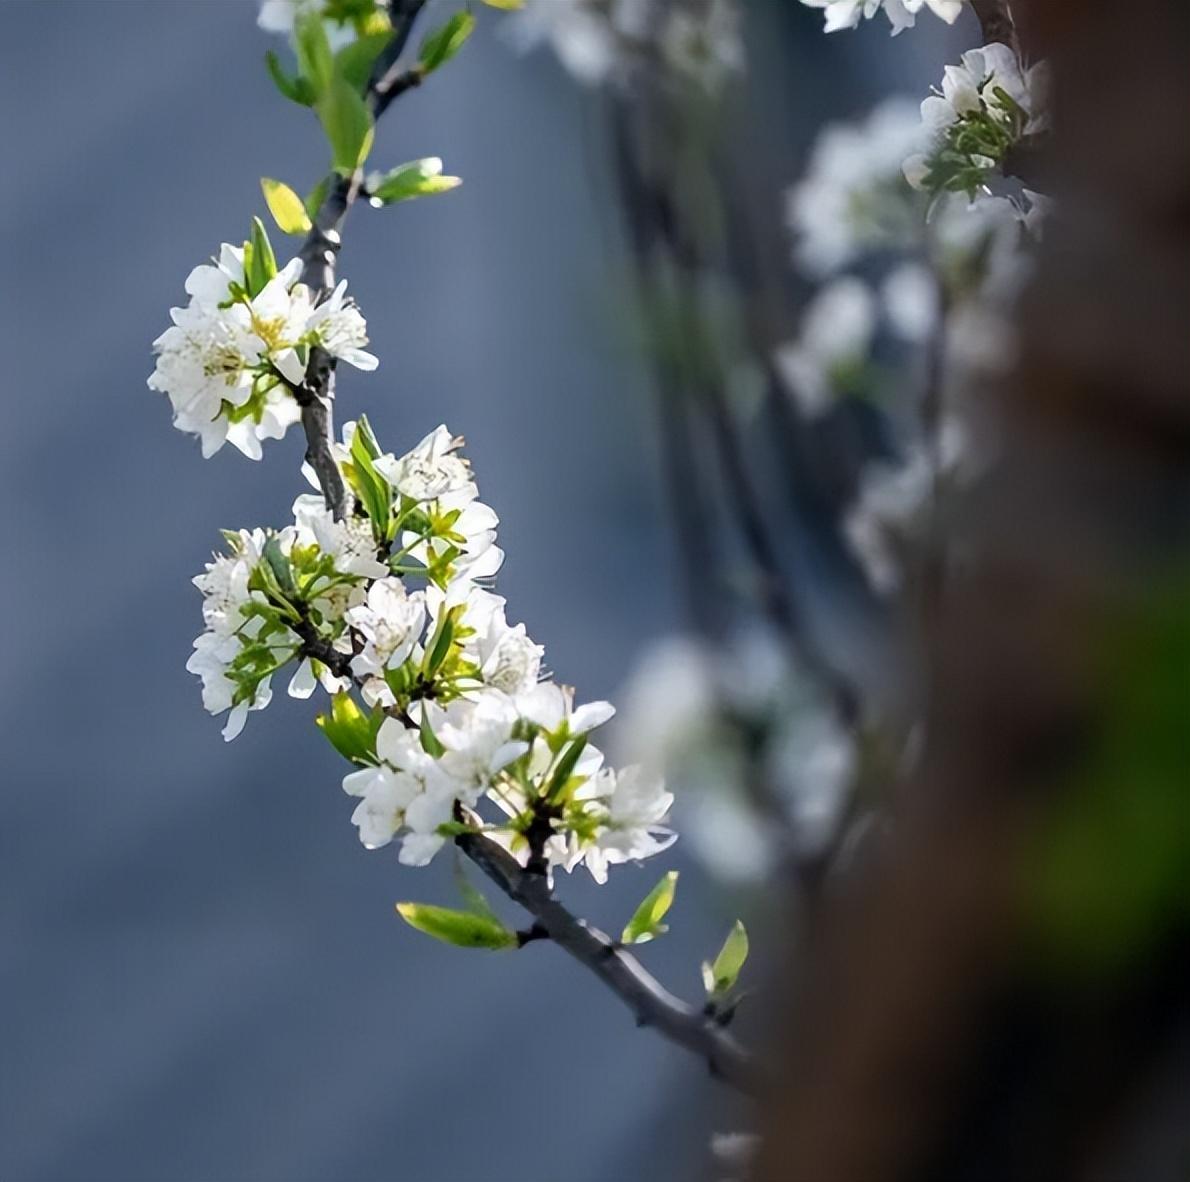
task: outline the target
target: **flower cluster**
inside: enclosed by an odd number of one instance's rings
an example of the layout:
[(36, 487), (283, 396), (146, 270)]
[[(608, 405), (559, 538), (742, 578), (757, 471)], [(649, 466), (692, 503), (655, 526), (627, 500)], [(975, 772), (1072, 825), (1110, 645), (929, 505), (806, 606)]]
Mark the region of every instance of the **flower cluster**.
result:
[(786, 831), (798, 853), (812, 855), (826, 846), (838, 832), (859, 759), (856, 743), (809, 676), (789, 659), (787, 646), (768, 633), (757, 631), (734, 635), (715, 645), (679, 635), (661, 640), (643, 654), (624, 691), (622, 743), (626, 756), (681, 782), (687, 815), (682, 819), (696, 853), (719, 878), (759, 882), (778, 864), (780, 832)]
[(1025, 70), (1013, 49), (998, 42), (964, 54), (959, 65), (946, 67), (941, 89), (924, 100), (921, 107), (923, 146), (905, 161), (905, 176), (914, 187), (928, 192), (960, 192), (974, 198), (1000, 168), (1010, 150), (1023, 139), (1046, 129), (1046, 96), (1048, 75), (1044, 62)]
[(676, 0), (664, 4), (650, 0), (527, 0), (524, 11), (516, 14), (509, 27), (513, 43), (526, 50), (548, 42), (568, 72), (587, 85), (624, 81), (635, 62), (659, 60), (676, 75), (687, 79), (709, 93), (717, 91), (728, 77), (741, 71), (745, 62), (737, 0)]
[(961, 13), (966, 0), (801, 0), (807, 6), (824, 9), (825, 28), (828, 33), (857, 27), (862, 20), (870, 19), (883, 10), (891, 24), (894, 36), (908, 28), (914, 27), (918, 13), (926, 8), (948, 23), (953, 23)]
[(795, 256), (799, 264), (814, 275), (826, 275), (852, 263), (863, 254), (876, 250), (913, 248), (922, 239), (925, 200), (911, 190), (903, 175), (904, 160), (920, 143), (920, 117), (916, 103), (894, 97), (878, 105), (864, 122), (833, 124), (825, 127), (814, 145), (805, 178), (787, 193), (787, 221), (795, 237)]
[(483, 828), (523, 861), (571, 870), (582, 862), (602, 882), (610, 864), (654, 855), (673, 839), (664, 823), (671, 799), (660, 781), (636, 769), (612, 770), (587, 735), (613, 714), (606, 702), (574, 708), (570, 691), (542, 678), (542, 651), (521, 626), (507, 623), (504, 600), (483, 585), (501, 566), (494, 512), (481, 502), (468, 463), (458, 454), (463, 441), (440, 426), (404, 456), (382, 452), (366, 420), (348, 424), (334, 455), (357, 503), (352, 517), (336, 521), (319, 496), (301, 495), (294, 504), (294, 524), (279, 531), (228, 534), (230, 553), (217, 557), (195, 581), (204, 596), (204, 631), (188, 667), (203, 678), (204, 704), (213, 714), (231, 710), (224, 737), (235, 738), (249, 712), (269, 704), (271, 675), (295, 661), (290, 696), (309, 697), (320, 682), (332, 698), (330, 712), (319, 721), (331, 742), (360, 768), (344, 779), (344, 791), (360, 800), (352, 817), (364, 846), (378, 848), (400, 838), (402, 862), (423, 865), (459, 827)]
[[(977, 372), (992, 373), (1011, 361), (1015, 347), (1008, 314), (1032, 267), (1032, 246), (1041, 236), (1052, 202), (1004, 175), (1015, 146), (1047, 129), (1045, 64), (1025, 68), (1014, 48), (995, 43), (964, 54), (918, 111), (900, 99), (886, 100), (861, 124), (828, 126), (813, 149), (807, 175), (787, 196), (796, 260), (810, 275), (830, 281), (807, 305), (798, 335), (774, 351), (772, 362), (804, 416), (819, 417), (844, 399), (878, 399), (890, 455), (883, 447), (857, 481), (855, 500), (842, 517), (842, 534), (878, 594), (891, 594), (902, 586), (904, 563), (940, 492), (970, 478), (987, 459), (972, 450), (977, 434), (967, 421), (978, 409), (959, 396)], [(850, 27), (884, 7), (897, 31), (923, 4), (804, 0), (826, 9), (828, 29)], [(935, 384), (929, 401), (945, 411), (929, 425), (915, 422), (925, 380)], [(893, 381), (883, 362), (886, 357), (905, 356), (907, 381)], [(950, 20), (960, 11), (957, 3), (930, 6)], [(837, 274), (861, 265), (861, 275)]]
[(251, 239), (238, 248), (225, 243), (213, 263), (195, 267), (185, 282), (189, 305), (171, 310), (172, 325), (155, 340), (156, 366), (147, 383), (170, 398), (176, 428), (199, 435), (204, 457), (210, 457), (229, 441), (249, 458), (260, 459), (264, 439), (279, 439), (301, 416), (293, 391), (304, 383), (310, 351), (316, 346), (334, 358), (368, 371), (376, 367), (377, 359), (364, 350), (367, 339), (365, 319), (345, 295), (345, 281), (320, 303), (315, 303), (310, 289), (300, 282), (302, 265), (297, 258), (279, 268), (262, 225), (257, 221)]

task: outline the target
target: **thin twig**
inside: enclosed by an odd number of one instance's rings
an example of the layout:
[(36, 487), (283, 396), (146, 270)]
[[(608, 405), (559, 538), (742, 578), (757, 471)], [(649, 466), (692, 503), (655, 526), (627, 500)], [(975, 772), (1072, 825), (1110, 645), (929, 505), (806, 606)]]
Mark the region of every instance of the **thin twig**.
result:
[(502, 892), (529, 912), (548, 938), (600, 978), (631, 1010), (640, 1026), (652, 1027), (669, 1040), (704, 1059), (713, 1075), (747, 1094), (757, 1094), (761, 1080), (754, 1060), (715, 1018), (669, 993), (634, 957), (618, 946), (608, 935), (575, 916), (553, 896), (545, 877), (527, 872), (504, 848), (482, 834), (470, 833), (456, 836), (456, 844)]
[[(316, 475), (326, 503), (336, 520), (344, 520), (350, 512), (350, 497), (331, 450), (334, 438), (333, 408), (334, 388), (334, 360), (317, 348), (312, 353), (305, 382), (295, 395), (302, 411), (301, 419), (307, 442), (306, 458)], [(360, 193), (361, 178), (358, 172), (352, 177), (337, 176), (321, 205), (298, 256), (303, 261), (303, 277), (317, 303), (327, 298), (335, 287), (337, 258), (341, 245), (341, 233), (346, 214)], [(426, 0), (394, 0), (391, 11), (393, 37), (375, 63), (365, 99), (376, 118), (407, 85), (397, 89), (400, 74), (394, 76), (394, 69)]]
[(985, 44), (1000, 43), (1008, 46), (1019, 54), (1020, 48), (1016, 28), (1008, 0), (971, 0), (972, 7), (982, 27)]

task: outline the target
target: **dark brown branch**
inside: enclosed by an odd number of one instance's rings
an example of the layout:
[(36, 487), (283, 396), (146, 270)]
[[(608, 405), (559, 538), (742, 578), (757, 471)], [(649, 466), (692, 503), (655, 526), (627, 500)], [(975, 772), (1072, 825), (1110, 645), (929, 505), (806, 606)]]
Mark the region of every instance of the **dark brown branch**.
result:
[(1008, 0), (971, 0), (972, 7), (981, 24), (985, 45), (998, 42), (1008, 46), (1019, 53), (1020, 48), (1015, 23), (1012, 16)]
[(525, 871), (507, 851), (487, 837), (474, 833), (457, 836), (456, 844), (504, 893), (530, 913), (546, 936), (608, 985), (633, 1013), (639, 1025), (653, 1027), (667, 1039), (704, 1059), (714, 1076), (748, 1094), (757, 1094), (761, 1074), (751, 1057), (714, 1017), (672, 995), (632, 957), (603, 932), (579, 919), (554, 898), (545, 877)]
[[(334, 360), (317, 348), (312, 353), (304, 385), (296, 393), (307, 443), (306, 459), (314, 471), (328, 508), (337, 520), (344, 520), (350, 512), (350, 497), (331, 450), (334, 438), (333, 406), (334, 390)], [(303, 263), (303, 280), (311, 289), (316, 303), (326, 299), (335, 287), (337, 258), (346, 214), (360, 193), (361, 178), (358, 172), (352, 178), (336, 176), (314, 220), (313, 225), (298, 254)], [(377, 118), (398, 94), (416, 83), (401, 81), (418, 70), (398, 72), (396, 64), (408, 41), (415, 21), (426, 0), (395, 0), (391, 7), (393, 38), (375, 63), (365, 98)]]

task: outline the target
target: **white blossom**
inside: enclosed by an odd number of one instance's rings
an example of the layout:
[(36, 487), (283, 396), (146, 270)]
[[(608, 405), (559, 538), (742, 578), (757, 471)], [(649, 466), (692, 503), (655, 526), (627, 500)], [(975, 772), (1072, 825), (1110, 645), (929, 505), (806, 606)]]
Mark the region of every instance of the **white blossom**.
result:
[(966, 433), (958, 419), (948, 418), (942, 425), (937, 449), (928, 449), (921, 445), (913, 446), (904, 462), (881, 460), (869, 465), (861, 479), (859, 497), (843, 519), (844, 535), (866, 572), (874, 590), (882, 594), (891, 594), (900, 588), (902, 580), (902, 559), (907, 538), (931, 502), (936, 479), (952, 474), (967, 457), (969, 450)]
[(377, 548), (370, 523), (366, 518), (351, 516), (342, 521), (336, 520), (321, 495), (303, 494), (294, 501), (293, 512), (302, 544), (313, 544), (333, 559), (336, 572), (371, 579), (382, 579), (388, 575), (389, 567), (377, 559)]
[(948, 23), (953, 23), (961, 13), (965, 0), (801, 0), (807, 6), (824, 9), (825, 28), (828, 33), (857, 27), (862, 20), (871, 18), (883, 9), (892, 26), (893, 36), (915, 25), (917, 14), (925, 7)]
[(347, 281), (341, 280), (327, 299), (315, 306), (308, 316), (305, 327), (310, 342), (316, 344), (332, 357), (344, 361), (362, 371), (369, 372), (377, 369), (378, 359), (363, 348), (368, 342), (366, 322), (356, 305), (345, 296)]
[(445, 596), (431, 592), (428, 596), (432, 604), (431, 611), (436, 619), (443, 608), (462, 601), (464, 608), (461, 624), (470, 632), (464, 647), (464, 655), (478, 666), (483, 684), (514, 696), (537, 685), (544, 649), (529, 638), (524, 625), (509, 626), (503, 598), (464, 580), (456, 583)]
[(523, 51), (548, 43), (566, 70), (580, 82), (594, 86), (623, 80), (634, 63), (659, 59), (670, 69), (710, 91), (717, 90), (728, 76), (743, 70), (744, 52), (736, 0), (571, 0), (527, 0), (524, 8), (509, 20), (507, 30), (515, 46)]
[(381, 725), (377, 737), (378, 766), (350, 773), (343, 780), (344, 791), (361, 799), (352, 816), (352, 823), (358, 827), (361, 843), (368, 849), (382, 848), (403, 830), (400, 862), (411, 865), (425, 865), (445, 842), (437, 828), (452, 818), (455, 799), (455, 785), (438, 764), (423, 748), (416, 732), (405, 728), (398, 720), (389, 718)]
[(909, 189), (901, 172), (906, 157), (920, 143), (921, 121), (917, 103), (901, 98), (891, 98), (878, 105), (864, 122), (827, 125), (815, 143), (805, 178), (788, 192), (787, 221), (795, 236), (795, 253), (798, 263), (815, 275), (826, 275), (845, 266), (867, 250), (910, 246), (920, 240), (924, 213), (924, 202)]
[(804, 314), (800, 337), (777, 350), (774, 359), (780, 373), (805, 414), (815, 416), (828, 410), (843, 379), (866, 364), (876, 326), (877, 310), (875, 298), (865, 283), (853, 276), (833, 281), (817, 295)]
[[(293, 36), (295, 21), (306, 12), (325, 13), (326, 0), (263, 0), (257, 19), (258, 27), (267, 32), (289, 36)], [(351, 22), (342, 22), (324, 17), (324, 25), (332, 49), (337, 50), (352, 42), (357, 34)]]
[(176, 428), (200, 436), (204, 458), (211, 456), (229, 441), (250, 459), (261, 459), (263, 439), (280, 439), (300, 418), (300, 409), (289, 388), (304, 382), (308, 348), (318, 344), (334, 357), (363, 369), (375, 369), (377, 359), (361, 348), (367, 341), (365, 322), (355, 306), (346, 300), (343, 282), (318, 308), (313, 306), (309, 289), (300, 282), (302, 262), (294, 258), (250, 298), (246, 289), (243, 249), (223, 244), (216, 261), (193, 268), (184, 285), (190, 300), (188, 307), (171, 309), (172, 325), (153, 342), (157, 362), (147, 384), (170, 398)]
[(511, 698), (498, 691), (486, 690), (474, 697), (455, 700), (439, 713), (435, 711), (433, 729), (438, 740), (446, 750), (440, 760), (441, 769), (455, 782), (459, 798), (471, 803), (490, 786), (496, 773), (528, 751), (528, 742), (512, 739), (512, 731), (520, 716)]
[(614, 707), (606, 701), (595, 701), (574, 707), (574, 689), (552, 682), (543, 682), (517, 695), (516, 704), (521, 716), (551, 734), (573, 737), (584, 734), (606, 723), (615, 713)]
[(420, 590), (409, 594), (399, 578), (389, 577), (374, 582), (367, 590), (366, 602), (347, 610), (345, 619), (364, 640), (362, 651), (352, 658), (351, 669), (356, 676), (368, 679), (369, 684), (364, 696), (385, 704), (392, 704), (392, 696), (383, 680), (385, 671), (398, 668), (409, 658), (420, 638), (426, 615), (425, 595)]
[(904, 263), (886, 276), (881, 289), (881, 295), (887, 319), (892, 328), (902, 339), (917, 344), (927, 343), (936, 329), (940, 310), (939, 281), (929, 268), (919, 263)]
[(419, 502), (431, 501), (444, 496), (474, 488), (468, 463), (454, 453), (463, 446), (463, 438), (452, 436), (443, 424), (430, 433), (413, 449), (397, 460), (390, 454), (382, 455), (375, 460), (376, 469), (401, 494)]
[(741, 73), (745, 66), (745, 55), (741, 32), (741, 19), (735, 0), (710, 0), (709, 4), (696, 8), (675, 5), (670, 7), (660, 34), (659, 41), (664, 60), (676, 71), (691, 78), (708, 91), (718, 90), (730, 75)]
[[(964, 53), (959, 64), (945, 67), (941, 89), (924, 100), (920, 110), (921, 120), (918, 149), (906, 158), (902, 171), (912, 187), (922, 189), (937, 181), (936, 170), (939, 154), (959, 132), (978, 127), (980, 121), (990, 122), (1013, 140), (1041, 132), (1047, 125), (1048, 68), (1044, 62), (1025, 70), (1016, 52), (1006, 45), (995, 43)], [(968, 168), (989, 172), (1000, 164), (1004, 151), (1002, 137), (988, 142), (984, 155), (964, 148)]]
[(585, 865), (597, 882), (606, 883), (609, 865), (647, 858), (665, 850), (676, 840), (676, 834), (665, 825), (673, 798), (660, 778), (647, 774), (637, 765), (618, 770), (603, 768), (576, 791), (575, 795), (599, 824), (594, 839), (578, 842), (577, 848)]
[[(245, 643), (254, 642), (261, 630), (262, 620), (248, 611), (253, 602), (263, 602), (263, 595), (248, 589), (253, 569), (261, 560), (268, 537), (263, 530), (243, 531), (229, 537), (230, 554), (217, 555), (192, 582), (203, 594), (203, 615), (207, 630), (196, 639), (186, 669), (202, 679), (203, 707), (214, 716), (230, 710), (222, 736), (229, 742), (242, 731), (248, 712), (266, 708), (271, 700), (270, 675), (256, 678), (250, 699), (244, 698), (242, 689), (229, 674)], [(299, 639), (286, 629), (270, 637), (270, 644), (284, 660), (296, 650)], [(276, 539), (284, 551), (292, 545), (293, 531), (283, 531)]]

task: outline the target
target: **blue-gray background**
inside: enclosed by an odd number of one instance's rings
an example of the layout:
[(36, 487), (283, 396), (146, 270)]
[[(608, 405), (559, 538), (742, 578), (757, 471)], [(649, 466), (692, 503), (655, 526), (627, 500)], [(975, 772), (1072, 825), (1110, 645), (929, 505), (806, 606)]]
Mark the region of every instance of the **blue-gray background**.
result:
[[(399, 897), (451, 902), (449, 867), (402, 871), (391, 851), (367, 854), (355, 840), (337, 758), (309, 724), (310, 706), (279, 698), (226, 747), (183, 666), (201, 619), (190, 583), (223, 527), (283, 521), (300, 483), (296, 432), (254, 466), (229, 448), (209, 463), (169, 425), (166, 403), (144, 388), (150, 348), (190, 268), (260, 213), (261, 174), (307, 186), (323, 165), (315, 124), (270, 89), (248, 0), (0, 0), (0, 93), (7, 164), (0, 208), (5, 266), (0, 336), (6, 379), (2, 455), (3, 787), (0, 797), (0, 1176), (3, 1180), (393, 1180), (397, 1182), (624, 1182), (695, 1177), (709, 1131), (739, 1123), (720, 1092), (676, 1051), (633, 1026), (612, 996), (546, 945), (503, 957), (461, 952), (419, 938), (392, 915)], [(519, 61), (489, 30), (497, 19), (485, 10), (480, 35), (433, 85), (404, 98), (382, 123), (374, 158), (380, 164), (436, 153), (467, 182), (457, 193), (378, 214), (361, 208), (349, 224), (342, 268), (367, 315), (381, 367), (376, 376), (342, 375), (341, 416), (366, 408), (389, 447), (404, 449), (441, 420), (466, 435), (485, 498), (500, 512), (507, 560), (500, 588), (548, 651), (551, 668), (589, 697), (613, 694), (642, 643), (678, 625), (644, 382), (613, 327), (618, 278), (615, 210), (592, 132), (597, 110), (544, 53)], [(855, 113), (902, 74), (920, 90), (942, 59), (940, 26), (887, 46), (884, 28), (826, 42), (795, 0), (761, 0), (788, 65), (770, 81), (771, 141), (794, 162), (823, 115)], [(678, 853), (684, 873), (680, 923), (646, 958), (676, 990), (696, 993), (698, 960), (720, 936), (734, 908)], [(562, 884), (577, 908), (614, 927), (655, 879), (656, 868), (628, 868), (603, 892), (580, 880)]]

